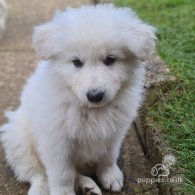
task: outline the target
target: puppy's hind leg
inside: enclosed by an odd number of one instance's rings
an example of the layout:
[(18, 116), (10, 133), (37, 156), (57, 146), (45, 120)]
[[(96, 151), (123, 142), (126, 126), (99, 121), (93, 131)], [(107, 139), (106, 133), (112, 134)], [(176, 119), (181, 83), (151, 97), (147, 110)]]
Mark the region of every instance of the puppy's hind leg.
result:
[(2, 126), (0, 130), (1, 132), (1, 139), (5, 152), (6, 158), (8, 162), (14, 171), (19, 181), (27, 182), (31, 183), (31, 187), (28, 193), (30, 195), (48, 195), (47, 183), (44, 168), (41, 163), (36, 152), (33, 138), (29, 130), (30, 127), (27, 124), (24, 116), (20, 110), (13, 112), (7, 112), (6, 115), (10, 122)]
[(76, 179), (76, 191), (79, 191), (80, 190), (83, 195), (102, 195), (101, 191), (100, 189), (94, 181), (90, 178), (86, 176), (80, 175), (78, 175)]

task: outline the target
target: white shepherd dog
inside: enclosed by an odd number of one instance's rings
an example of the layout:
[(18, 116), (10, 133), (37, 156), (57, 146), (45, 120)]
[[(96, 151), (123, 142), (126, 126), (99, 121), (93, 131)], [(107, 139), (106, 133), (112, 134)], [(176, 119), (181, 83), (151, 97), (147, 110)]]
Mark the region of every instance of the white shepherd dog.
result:
[(138, 109), (143, 98), (143, 90), (145, 70), (144, 62), (153, 53), (155, 46), (155, 28), (141, 21), (130, 8), (115, 8), (112, 4), (94, 6), (88, 5), (77, 8), (68, 8), (63, 12), (57, 12), (52, 20), (35, 28), (33, 38), (33, 45), (37, 54), (41, 59), (35, 72), (27, 82), (21, 96), (21, 103), (16, 111), (6, 113), (9, 122), (1, 127), (2, 134), (1, 139), (4, 147), (7, 160), (15, 172), (18, 180), (31, 183), (31, 187), (28, 193), (30, 195), (74, 195), (78, 187), (90, 194), (102, 195), (100, 189), (93, 180), (86, 176), (85, 170), (90, 170), (94, 172), (103, 188), (112, 191), (120, 191), (123, 186), (123, 175), (116, 163), (122, 141), (136, 115)]

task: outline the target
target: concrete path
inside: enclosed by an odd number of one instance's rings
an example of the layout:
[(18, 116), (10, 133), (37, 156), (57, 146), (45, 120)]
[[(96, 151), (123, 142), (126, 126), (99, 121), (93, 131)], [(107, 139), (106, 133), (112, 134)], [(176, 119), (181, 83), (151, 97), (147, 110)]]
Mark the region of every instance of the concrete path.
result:
[[(7, 24), (7, 28), (5, 34), (4, 39), (0, 41), (0, 124), (6, 121), (3, 115), (3, 111), (7, 109), (15, 109), (19, 102), (18, 99), (23, 85), (28, 77), (32, 72), (36, 64), (36, 59), (32, 49), (31, 48), (31, 43), (32, 27), (50, 19), (56, 9), (63, 9), (67, 6), (78, 6), (82, 3), (87, 3), (87, 0), (35, 0), (31, 1), (25, 0), (7, 0), (9, 10), (9, 14)], [(144, 154), (144, 151), (141, 143), (137, 135), (135, 128), (132, 128), (129, 132), (122, 149), (121, 156), (119, 160), (119, 163), (125, 174), (125, 185), (124, 190), (120, 194), (132, 195), (135, 194), (142, 194), (147, 195), (152, 194), (156, 195), (159, 194), (157, 186), (154, 183), (153, 185), (137, 184), (135, 179), (141, 178), (151, 177), (150, 170), (151, 172), (151, 164)], [(4, 160), (2, 148), (0, 146), (0, 195), (26, 195), (29, 187), (28, 184), (21, 184), (16, 181), (11, 170)], [(107, 195), (113, 193), (107, 192)]]

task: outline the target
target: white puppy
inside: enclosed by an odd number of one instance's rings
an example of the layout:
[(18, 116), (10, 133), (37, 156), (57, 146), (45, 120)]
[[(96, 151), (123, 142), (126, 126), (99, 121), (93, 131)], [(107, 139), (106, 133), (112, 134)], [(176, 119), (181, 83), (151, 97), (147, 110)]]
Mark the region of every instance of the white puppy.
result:
[(21, 103), (17, 111), (5, 113), (10, 122), (1, 127), (2, 140), (6, 155), (8, 161), (20, 181), (26, 181), (32, 183), (28, 195), (75, 195), (75, 187), (89, 190), (88, 194), (92, 193), (101, 195), (101, 191), (92, 179), (82, 175), (84, 170), (92, 166), (99, 181), (104, 188), (114, 191), (120, 191), (123, 185), (123, 175), (116, 163), (122, 141), (135, 116), (142, 99), (145, 69), (143, 61), (147, 59), (154, 51), (155, 41), (154, 28), (142, 22), (131, 9), (121, 8), (116, 8), (111, 5), (98, 5), (96, 6), (83, 6), (77, 9), (69, 8), (62, 12), (57, 12), (51, 21), (35, 28), (33, 39), (33, 45), (39, 57), (43, 60), (39, 64), (35, 72), (28, 81), (21, 96)]
[(6, 4), (4, 0), (0, 0), (0, 38), (1, 38), (5, 29), (5, 23), (7, 15), (7, 11)]

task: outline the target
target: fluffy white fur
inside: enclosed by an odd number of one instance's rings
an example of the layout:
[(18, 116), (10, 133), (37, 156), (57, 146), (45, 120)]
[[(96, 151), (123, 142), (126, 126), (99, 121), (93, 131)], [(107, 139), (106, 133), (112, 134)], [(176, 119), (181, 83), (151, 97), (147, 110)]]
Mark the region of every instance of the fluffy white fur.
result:
[(3, 33), (5, 29), (5, 23), (7, 15), (7, 9), (6, 4), (4, 0), (0, 0), (0, 38), (2, 38)]
[[(101, 195), (101, 191), (90, 178), (82, 175), (84, 171), (90, 169), (95, 172), (102, 186), (113, 191), (120, 191), (123, 185), (123, 175), (116, 163), (122, 141), (136, 115), (142, 99), (145, 69), (144, 61), (154, 52), (155, 42), (154, 28), (140, 20), (131, 9), (117, 8), (111, 5), (99, 5), (97, 6), (83, 6), (77, 9), (68, 8), (63, 12), (57, 12), (51, 21), (35, 28), (33, 39), (33, 45), (37, 53), (42, 60), (39, 64), (35, 72), (27, 82), (21, 96), (21, 103), (17, 111), (5, 113), (10, 122), (1, 127), (2, 135), (1, 137), (8, 161), (20, 181), (26, 181), (32, 183), (28, 195), (75, 195), (75, 188), (89, 188), (91, 192)], [(97, 104), (88, 102), (86, 93), (92, 89), (104, 91), (103, 100)], [(102, 62), (109, 55), (115, 56), (116, 60), (113, 65), (107, 66)], [(72, 60), (76, 57), (83, 61), (83, 67), (79, 68), (74, 66)]]

